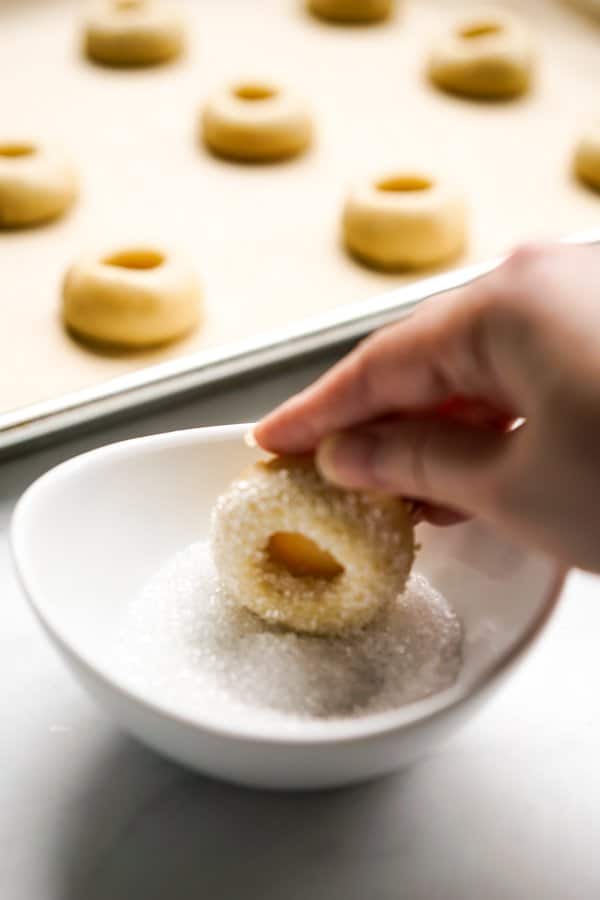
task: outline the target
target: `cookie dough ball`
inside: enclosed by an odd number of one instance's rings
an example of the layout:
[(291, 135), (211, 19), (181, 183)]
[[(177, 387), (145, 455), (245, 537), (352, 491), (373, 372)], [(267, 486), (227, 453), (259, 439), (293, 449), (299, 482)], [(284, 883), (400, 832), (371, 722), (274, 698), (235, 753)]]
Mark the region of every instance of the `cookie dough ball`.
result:
[(574, 165), (575, 172), (581, 181), (594, 188), (600, 191), (600, 119), (587, 133), (582, 136), (575, 150)]
[(326, 20), (339, 23), (368, 23), (383, 20), (390, 15), (394, 7), (394, 0), (307, 0), (308, 9), (315, 15)]
[(295, 156), (306, 149), (312, 139), (312, 123), (310, 111), (302, 99), (283, 87), (268, 82), (242, 81), (220, 90), (206, 103), (202, 115), (202, 133), (205, 143), (215, 154), (232, 160), (250, 162), (264, 162), (275, 161)]
[(9, 228), (33, 226), (61, 216), (72, 204), (77, 195), (78, 185), (75, 170), (69, 159), (59, 150), (36, 142), (18, 141), (4, 141), (0, 140), (0, 227)]
[(178, 339), (194, 328), (199, 322), (201, 310), (201, 292), (195, 272), (186, 261), (173, 253), (147, 246), (135, 246), (120, 249), (105, 255), (85, 256), (68, 270), (63, 283), (63, 318), (68, 329), (78, 336), (90, 342), (128, 349), (152, 347)]
[(443, 90), (460, 95), (483, 99), (502, 99), (514, 97), (525, 92), (530, 85), (533, 67), (533, 50), (528, 30), (522, 21), (512, 13), (498, 9), (489, 9), (465, 14), (448, 33), (440, 37), (430, 56), (428, 72), (432, 81)]
[(342, 220), (343, 236), (347, 249), (360, 260), (373, 267), (383, 270), (416, 269), (442, 263), (459, 254), (465, 245), (467, 229), (466, 205), (460, 191), (425, 172), (398, 172), (358, 184), (350, 194), (344, 207)]
[(183, 51), (185, 35), (183, 20), (175, 5), (165, 0), (95, 0), (91, 6), (85, 23), (84, 40), (85, 51), (91, 59), (109, 66), (141, 66), (162, 63), (178, 56)]
[(414, 559), (415, 545), (410, 509), (402, 500), (366, 492), (342, 490), (323, 481), (311, 460), (299, 458), (276, 458), (268, 462), (259, 462), (238, 478), (218, 500), (212, 518), (212, 542), (214, 561), (223, 587), (237, 602), (271, 624), (310, 634), (335, 635), (367, 625), (383, 607), (402, 593)]

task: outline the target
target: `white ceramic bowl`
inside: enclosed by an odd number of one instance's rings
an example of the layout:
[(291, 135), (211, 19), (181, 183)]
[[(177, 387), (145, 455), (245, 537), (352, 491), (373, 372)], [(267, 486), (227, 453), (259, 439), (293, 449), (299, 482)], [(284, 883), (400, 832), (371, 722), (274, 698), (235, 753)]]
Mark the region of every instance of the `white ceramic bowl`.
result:
[(112, 445), (72, 459), (41, 477), (22, 497), (14, 514), (11, 544), (22, 585), (42, 625), (77, 678), (123, 728), (162, 753), (200, 771), (240, 783), (273, 788), (317, 788), (363, 780), (398, 769), (419, 757), (471, 715), (518, 659), (524, 655), (554, 609), (563, 576), (552, 562), (511, 545), (477, 521), (444, 530), (420, 525), (423, 548), (417, 566), (455, 605), (465, 628), (464, 664), (457, 682), (450, 690), (390, 712), (345, 720), (312, 722), (291, 736), (270, 725), (237, 721), (225, 710), (200, 719), (181, 715), (147, 692), (143, 694), (110, 666), (110, 649), (126, 605), (155, 571), (173, 554), (205, 536), (212, 503), (228, 482), (259, 454), (242, 443), (246, 426), (225, 426), (165, 434)]

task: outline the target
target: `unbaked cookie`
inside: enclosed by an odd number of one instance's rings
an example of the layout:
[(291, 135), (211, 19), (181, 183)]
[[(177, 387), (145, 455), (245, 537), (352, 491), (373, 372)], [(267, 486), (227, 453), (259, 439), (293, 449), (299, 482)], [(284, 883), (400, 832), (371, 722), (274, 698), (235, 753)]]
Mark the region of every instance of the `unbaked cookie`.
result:
[(172, 341), (183, 336), (198, 324), (201, 311), (201, 291), (195, 272), (185, 260), (173, 253), (147, 246), (131, 246), (110, 253), (85, 256), (68, 270), (63, 283), (63, 319), (69, 330), (88, 341), (130, 349), (150, 347)]
[(113, 66), (142, 66), (165, 62), (179, 55), (183, 50), (185, 39), (184, 22), (176, 6), (163, 0), (94, 0), (88, 12), (84, 30), (84, 44), (87, 55), (96, 61)]
[(575, 171), (578, 177), (584, 182), (595, 189), (600, 190), (600, 120), (595, 124), (581, 138), (575, 150), (574, 165)]
[(236, 161), (275, 161), (297, 155), (306, 149), (312, 139), (312, 121), (310, 112), (305, 102), (291, 91), (272, 83), (253, 81), (241, 81), (218, 91), (207, 102), (202, 112), (201, 127), (204, 142), (216, 154)]
[(459, 254), (465, 245), (467, 230), (466, 206), (462, 194), (452, 186), (433, 177), (429, 173), (405, 171), (366, 181), (356, 186), (347, 199), (343, 212), (342, 224), (345, 243), (350, 252), (365, 263), (383, 270), (415, 269), (439, 264)]
[(324, 481), (309, 458), (278, 458), (256, 464), (241, 475), (217, 501), (212, 518), (212, 549), (220, 581), (232, 598), (271, 624), (310, 634), (334, 635), (369, 624), (386, 603), (392, 602), (403, 590), (416, 552), (410, 507), (400, 499), (364, 491), (343, 490)]
[(436, 85), (446, 91), (475, 98), (500, 99), (513, 97), (522, 94), (529, 88), (532, 76), (534, 55), (528, 29), (517, 16), (505, 10), (491, 8), (465, 13), (455, 24), (452, 29), (439, 38), (431, 53), (428, 66), (429, 76)]
[(69, 159), (59, 150), (37, 142), (19, 141), (0, 141), (0, 227), (24, 227), (36, 225), (60, 216), (71, 206), (77, 194), (78, 186), (75, 170)]
[(318, 17), (334, 22), (343, 23), (367, 23), (386, 19), (394, 9), (394, 0), (307, 0), (308, 9)]

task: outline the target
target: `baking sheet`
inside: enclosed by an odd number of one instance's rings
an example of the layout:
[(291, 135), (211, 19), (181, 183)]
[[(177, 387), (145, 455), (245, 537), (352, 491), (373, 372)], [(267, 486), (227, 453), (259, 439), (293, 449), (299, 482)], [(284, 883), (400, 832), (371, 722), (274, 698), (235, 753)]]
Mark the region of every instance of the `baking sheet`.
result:
[[(444, 0), (413, 0), (391, 23), (367, 28), (338, 28), (311, 19), (297, 0), (194, 0), (183, 3), (190, 23), (190, 48), (185, 58), (173, 65), (145, 70), (110, 70), (86, 62), (79, 53), (78, 23), (84, 5), (73, 0), (5, 0), (0, 5), (0, 94), (4, 134), (46, 137), (63, 144), (79, 163), (83, 194), (74, 212), (65, 220), (36, 230), (0, 233), (0, 347), (4, 371), (0, 384), (0, 412), (11, 411), (11, 426), (32, 417), (25, 407), (45, 401), (57, 413), (63, 394), (86, 390), (102, 395), (107, 379), (131, 374), (134, 384), (144, 383), (144, 368), (200, 351), (216, 354), (240, 340), (260, 343), (266, 333), (301, 333), (304, 320), (322, 314), (343, 317), (343, 307), (406, 283), (409, 277), (374, 273), (349, 259), (339, 245), (338, 220), (344, 196), (354, 177), (409, 165), (430, 166), (462, 184), (470, 200), (472, 240), (459, 265), (492, 257), (519, 240), (551, 236), (600, 225), (600, 196), (578, 185), (570, 175), (569, 160), (576, 136), (598, 112), (597, 86), (600, 82), (600, 28), (558, 0), (531, 0), (511, 4), (530, 19), (540, 58), (538, 81), (532, 95), (511, 103), (482, 104), (451, 98), (430, 89), (421, 72), (430, 36), (460, 7)], [(64, 333), (58, 314), (60, 284), (65, 268), (81, 251), (133, 241), (151, 241), (180, 247), (194, 259), (204, 285), (206, 309), (205, 325), (193, 336), (171, 348), (140, 354), (102, 355), (78, 344)], [(239, 166), (213, 159), (197, 140), (197, 113), (205, 97), (223, 82), (238, 77), (269, 77), (291, 84), (309, 97), (317, 121), (317, 143), (308, 156), (278, 166)], [(169, 390), (182, 388), (175, 377)]]

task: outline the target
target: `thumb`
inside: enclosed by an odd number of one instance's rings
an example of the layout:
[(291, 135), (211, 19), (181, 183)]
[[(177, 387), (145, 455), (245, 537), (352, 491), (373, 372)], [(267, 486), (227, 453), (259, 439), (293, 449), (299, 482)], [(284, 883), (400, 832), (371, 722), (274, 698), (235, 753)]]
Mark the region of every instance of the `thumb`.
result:
[(470, 514), (484, 513), (490, 508), (505, 470), (505, 460), (516, 434), (486, 428), (474, 427), (438, 418), (429, 417), (421, 419), (405, 419), (382, 423), (377, 423), (328, 436), (318, 446), (316, 458), (317, 466), (327, 480), (344, 487), (376, 490), (395, 495), (401, 495), (452, 508)]

